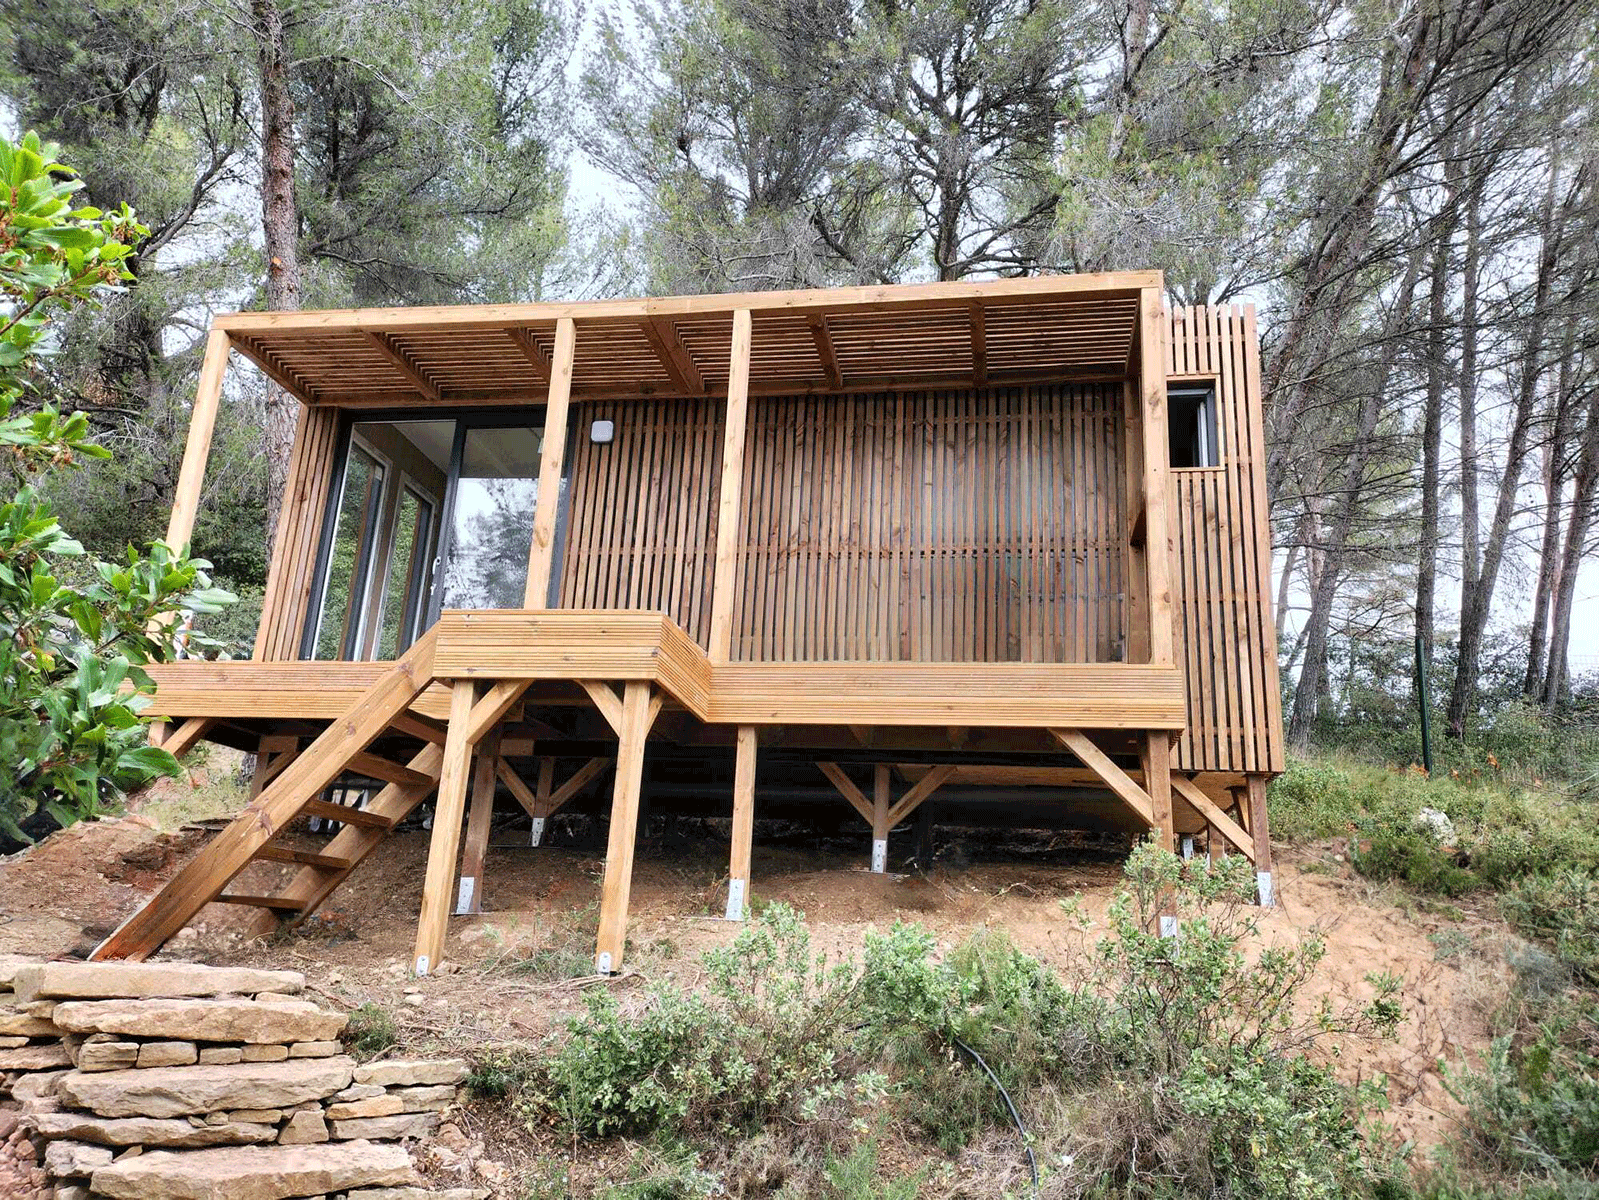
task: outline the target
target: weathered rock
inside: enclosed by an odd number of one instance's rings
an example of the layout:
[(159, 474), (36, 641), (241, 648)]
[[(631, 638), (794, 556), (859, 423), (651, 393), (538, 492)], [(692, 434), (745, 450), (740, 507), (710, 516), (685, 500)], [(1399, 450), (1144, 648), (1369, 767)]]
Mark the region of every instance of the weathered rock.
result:
[(396, 1089), (389, 1093), (401, 1101), (402, 1107), (400, 1111), (407, 1112), (436, 1111), (447, 1107), (456, 1099), (456, 1088), (452, 1085), (435, 1085)]
[(48, 1172), (57, 1177), (76, 1177), (92, 1175), (93, 1171), (112, 1162), (114, 1155), (109, 1148), (68, 1140), (57, 1140), (49, 1143), (45, 1152), (45, 1164)]
[(76, 1064), (79, 1070), (89, 1072), (118, 1070), (132, 1068), (137, 1062), (140, 1050), (138, 1043), (117, 1041), (96, 1041), (83, 1044), (77, 1049)]
[(460, 1083), (469, 1072), (468, 1063), (458, 1059), (436, 1060), (395, 1060), (369, 1063), (356, 1068), (353, 1082), (389, 1086), (434, 1085)]
[(335, 1037), (348, 1021), (346, 1015), (324, 1011), (308, 1001), (257, 1002), (239, 999), (153, 999), (80, 1001), (57, 1004), (54, 1015), (55, 1024), (68, 1032), (105, 1032), (149, 1038), (266, 1043), (321, 1040)]
[(242, 1049), (242, 1060), (247, 1063), (254, 1062), (282, 1061), (289, 1057), (288, 1048), (280, 1044), (247, 1044)]
[[(58, 1037), (61, 1031), (50, 1019), (29, 1013), (27, 1006), (10, 1003), (0, 1002), (0, 1035), (31, 1037)], [(12, 1000), (9, 996), (3, 1000)]]
[(65, 1103), (111, 1117), (141, 1116), (172, 1117), (246, 1107), (283, 1107), (333, 1094), (350, 1084), (353, 1060), (343, 1057), (293, 1060), (277, 1063), (157, 1068), (101, 1073), (70, 1073), (58, 1082), (58, 1094)]
[(385, 1088), (381, 1085), (362, 1083), (356, 1083), (335, 1094), (333, 1098), (336, 1101), (347, 1101), (367, 1099), (385, 1094)]
[(292, 1058), (307, 1057), (323, 1057), (337, 1054), (342, 1051), (342, 1044), (336, 1040), (318, 1040), (293, 1043), (288, 1049), (288, 1056)]
[(8, 1050), (0, 1050), (0, 1071), (20, 1070), (25, 1072), (72, 1066), (71, 1060), (65, 1047), (59, 1044), (45, 1044), (25, 1046)]
[(490, 1194), (489, 1189), (466, 1187), (439, 1189), (429, 1189), (421, 1187), (392, 1187), (386, 1188), (358, 1189), (347, 1193), (347, 1200), (487, 1200)]
[(403, 1101), (396, 1095), (386, 1093), (376, 1097), (354, 1101), (334, 1103), (327, 1107), (327, 1118), (338, 1120), (395, 1115), (406, 1111)]
[(185, 1152), (157, 1151), (95, 1170), (90, 1182), (93, 1192), (118, 1200), (273, 1200), (365, 1186), (403, 1185), (415, 1182), (409, 1158), (403, 1147), (356, 1141), (316, 1145), (220, 1148)]
[(136, 1066), (144, 1068), (188, 1065), (197, 1062), (197, 1047), (193, 1041), (159, 1041), (145, 1043), (139, 1047)]
[(16, 954), (0, 954), (0, 991), (12, 991), (14, 978), (17, 970), (24, 967), (38, 965), (39, 960)]
[(52, 1194), (54, 1200), (90, 1200), (91, 1194), (86, 1184), (64, 1183), (56, 1186)]
[(242, 1061), (242, 1048), (237, 1046), (208, 1046), (199, 1048), (198, 1055), (198, 1063), (207, 1065), (216, 1064), (232, 1064)]
[(28, 1036), (20, 1035), (0, 1035), (0, 1049), (12, 1049), (26, 1045), (30, 1039)]
[(56, 1070), (25, 1075), (18, 1078), (12, 1085), (12, 1097), (20, 1102), (55, 1097), (59, 1081), (71, 1072), (64, 1070)]
[(293, 1115), (283, 1128), (279, 1136), (279, 1141), (284, 1144), (315, 1144), (329, 1141), (329, 1130), (326, 1120), (320, 1111), (303, 1111)]
[(19, 998), (26, 1000), (38, 998), (75, 999), (143, 997), (188, 997), (238, 993), (278, 992), (295, 994), (304, 990), (304, 976), (297, 972), (209, 966), (186, 963), (54, 962), (20, 966), (15, 972), (12, 985)]
[(341, 1140), (355, 1138), (400, 1139), (420, 1139), (429, 1136), (438, 1125), (439, 1117), (434, 1113), (416, 1113), (330, 1121), (329, 1126), (332, 1138)]
[(278, 1134), (274, 1126), (230, 1124), (196, 1126), (183, 1119), (124, 1118), (118, 1119), (99, 1118), (79, 1113), (60, 1112), (40, 1116), (34, 1120), (40, 1136), (49, 1139), (65, 1137), (110, 1146), (144, 1145), (153, 1147), (198, 1148), (222, 1145), (264, 1143), (272, 1141)]
[(258, 1001), (270, 1002), (277, 1001), (290, 1001), (303, 998), (294, 994), (271, 992), (262, 992), (256, 994), (253, 998)]
[(228, 1120), (234, 1122), (244, 1122), (276, 1124), (283, 1119), (284, 1113), (282, 1109), (274, 1108), (272, 1109), (244, 1109), (232, 1111), (227, 1114)]

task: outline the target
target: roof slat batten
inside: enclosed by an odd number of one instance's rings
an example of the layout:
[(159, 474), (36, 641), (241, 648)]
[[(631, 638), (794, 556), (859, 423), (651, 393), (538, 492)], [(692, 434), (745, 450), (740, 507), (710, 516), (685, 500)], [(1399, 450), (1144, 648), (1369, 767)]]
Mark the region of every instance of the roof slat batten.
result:
[(551, 376), (550, 361), (544, 356), (532, 335), (526, 327), (512, 326), (506, 328), (504, 332), (517, 347), (538, 376), (541, 382), (549, 384)]

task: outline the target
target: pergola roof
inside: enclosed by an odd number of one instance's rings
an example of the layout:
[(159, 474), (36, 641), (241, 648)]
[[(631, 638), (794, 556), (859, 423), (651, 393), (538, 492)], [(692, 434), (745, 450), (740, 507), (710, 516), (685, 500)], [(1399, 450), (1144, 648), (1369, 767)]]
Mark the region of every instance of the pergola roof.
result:
[(215, 321), (240, 351), (306, 403), (364, 407), (425, 404), (537, 403), (548, 387), (557, 321), (569, 317), (576, 326), (573, 398), (717, 394), (727, 390), (733, 311), (751, 311), (750, 391), (758, 395), (1018, 383), (1043, 379), (1124, 377), (1136, 342), (1141, 289), (1161, 287), (1159, 271), (957, 283), (525, 305), (432, 307), (226, 314)]

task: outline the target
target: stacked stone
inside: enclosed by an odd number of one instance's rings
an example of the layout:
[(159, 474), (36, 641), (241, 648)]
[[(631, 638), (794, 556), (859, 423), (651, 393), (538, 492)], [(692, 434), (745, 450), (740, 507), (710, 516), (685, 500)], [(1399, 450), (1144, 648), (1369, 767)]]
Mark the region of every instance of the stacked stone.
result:
[[(256, 1200), (317, 1196), (388, 1200), (425, 1196), (481, 1200), (482, 1190), (431, 1192), (419, 1187), (404, 1142), (432, 1134), (468, 1069), (458, 1060), (394, 1061), (360, 1065), (343, 1053), (338, 1037), (348, 1018), (303, 999), (304, 979), (299, 973), (180, 964), (14, 963), (0, 973), (12, 989), (0, 1004), (0, 1017), (25, 1040), (0, 1052), (1, 1084), (20, 1108), (19, 1130), (34, 1140), (15, 1156), (26, 1186), (8, 1191), (0, 1173), (0, 1194), (71, 1200), (90, 1197)], [(42, 1179), (35, 1158), (42, 1142)]]

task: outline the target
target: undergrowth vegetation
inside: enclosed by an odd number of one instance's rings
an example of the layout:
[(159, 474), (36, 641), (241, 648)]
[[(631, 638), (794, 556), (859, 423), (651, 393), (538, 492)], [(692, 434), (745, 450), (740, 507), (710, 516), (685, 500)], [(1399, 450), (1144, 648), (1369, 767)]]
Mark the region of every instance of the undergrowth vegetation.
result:
[[(1401, 1019), (1395, 979), (1373, 976), (1364, 1002), (1307, 994), (1307, 983), (1324, 950), (1317, 938), (1254, 950), (1253, 872), (1236, 857), (1208, 872), (1147, 846), (1130, 858), (1125, 881), (1097, 935), (1070, 904), (1062, 918), (1088, 942), (1077, 977), (1062, 978), (991, 930), (940, 956), (929, 933), (906, 923), (867, 937), (860, 956), (834, 960), (814, 952), (801, 914), (773, 903), (728, 946), (704, 955), (705, 984), (692, 992), (662, 982), (627, 1000), (596, 990), (563, 1033), (533, 1053), (481, 1067), (473, 1082), (484, 1092), (506, 1097), (527, 1124), (565, 1144), (624, 1135), (650, 1148), (650, 1170), (613, 1186), (612, 1195), (912, 1196), (973, 1194), (952, 1181), (950, 1160), (892, 1169), (880, 1160), (879, 1139), (890, 1129), (951, 1152), (982, 1145), (996, 1164), (984, 1194), (1128, 1197), (1236, 1196), (1298, 1198), (1376, 1194), (1397, 1178), (1394, 1152), (1366, 1126), (1383, 1101), (1380, 1080), (1348, 1085), (1331, 1069), (1340, 1037), (1386, 1037)], [(1163, 910), (1177, 912), (1178, 937), (1152, 933)]]

